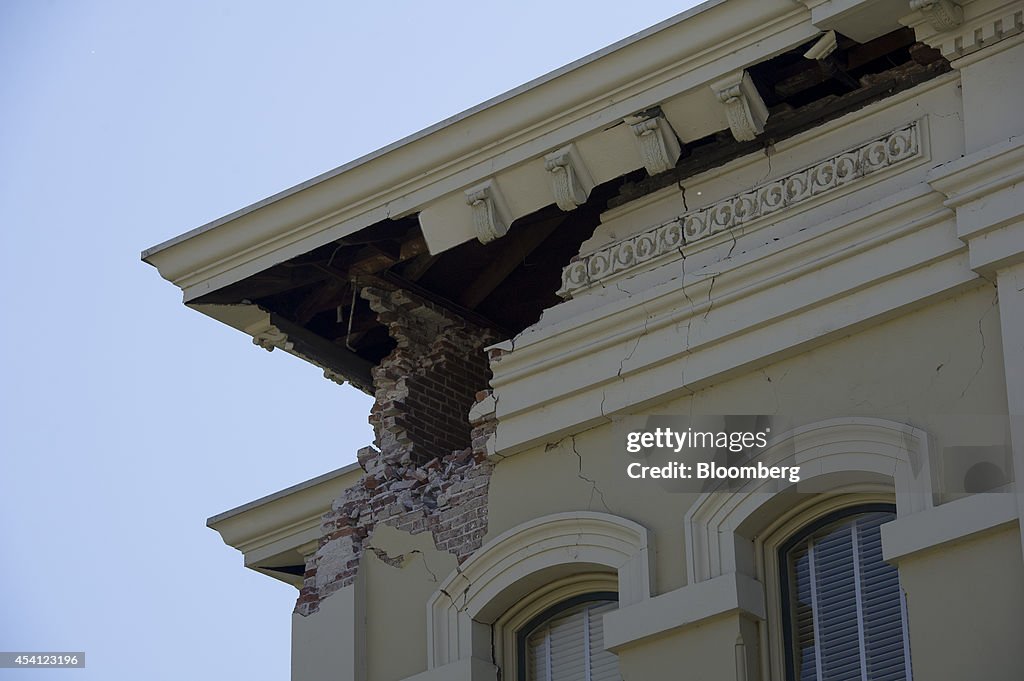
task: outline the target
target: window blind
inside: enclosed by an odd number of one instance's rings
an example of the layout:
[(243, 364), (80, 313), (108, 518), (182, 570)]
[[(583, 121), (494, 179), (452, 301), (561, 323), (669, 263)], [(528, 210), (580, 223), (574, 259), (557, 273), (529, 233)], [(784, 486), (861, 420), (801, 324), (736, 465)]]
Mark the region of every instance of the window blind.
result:
[(620, 681), (616, 656), (606, 651), (603, 644), (603, 614), (615, 608), (617, 603), (604, 601), (590, 603), (581, 608), (556, 616), (533, 631), (527, 639), (527, 680), (532, 681)]
[(883, 561), (880, 526), (895, 517), (891, 512), (869, 512), (828, 524), (788, 549), (784, 558), (789, 597), (787, 631), (792, 677), (801, 681), (907, 681), (910, 677), (909, 649), (906, 644), (905, 606), (896, 568)]

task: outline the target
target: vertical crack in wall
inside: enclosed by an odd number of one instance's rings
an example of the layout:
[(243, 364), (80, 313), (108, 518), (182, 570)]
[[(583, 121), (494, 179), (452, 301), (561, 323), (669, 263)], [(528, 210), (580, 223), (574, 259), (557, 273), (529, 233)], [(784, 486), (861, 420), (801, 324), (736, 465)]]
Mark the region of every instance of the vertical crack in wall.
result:
[(601, 504), (608, 513), (613, 513), (606, 502), (604, 492), (599, 488), (596, 480), (588, 477), (583, 472), (583, 459), (582, 455), (577, 448), (576, 435), (570, 436), (572, 452), (576, 455), (578, 461), (578, 467), (577, 476), (591, 486), (590, 498), (588, 502), (588, 510), (592, 509), (594, 499), (595, 495), (599, 497)]
[[(986, 340), (983, 327), (984, 321), (988, 314), (994, 309), (998, 307), (999, 298), (998, 293), (998, 289), (996, 289), (991, 304), (978, 319), (978, 332), (980, 339), (980, 346), (978, 364), (976, 369), (968, 381), (960, 395), (962, 400), (972, 384), (984, 367), (984, 361), (986, 349)], [(996, 288), (994, 282), (992, 287)]]

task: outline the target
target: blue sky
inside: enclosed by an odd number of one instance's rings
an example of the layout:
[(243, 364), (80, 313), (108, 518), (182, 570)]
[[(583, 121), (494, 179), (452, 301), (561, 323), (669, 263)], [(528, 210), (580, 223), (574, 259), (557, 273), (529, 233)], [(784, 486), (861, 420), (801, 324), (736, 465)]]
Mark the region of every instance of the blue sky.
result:
[(0, 671), (0, 679), (288, 679), (292, 587), (242, 568), (240, 555), (204, 526), (206, 517), (351, 462), (373, 436), (366, 422), (370, 398), (322, 379), (319, 370), (281, 352), (265, 353), (240, 334), (182, 306), (180, 292), (138, 259), (143, 249), (362, 155), (686, 9), (695, 2), (603, 2), (427, 3), (112, 2), (4, 0), (0, 9), (0, 288), (3, 297), (0, 363), (0, 650), (85, 650), (87, 670)]

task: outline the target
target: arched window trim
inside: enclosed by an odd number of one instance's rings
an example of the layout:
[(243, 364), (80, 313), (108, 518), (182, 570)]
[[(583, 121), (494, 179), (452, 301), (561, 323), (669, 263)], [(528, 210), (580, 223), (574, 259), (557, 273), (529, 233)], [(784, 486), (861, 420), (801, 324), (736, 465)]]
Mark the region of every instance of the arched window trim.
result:
[(637, 523), (611, 514), (591, 512), (568, 512), (541, 517), (512, 528), (489, 541), (446, 578), (427, 604), (428, 670), (465, 660), (493, 658), (492, 627), (517, 601), (533, 594), (544, 583), (584, 572), (609, 572), (616, 576), (620, 604), (627, 605), (650, 599), (652, 578), (647, 529)]
[[(735, 492), (711, 492), (703, 494), (685, 516), (688, 583), (692, 584), (736, 572), (752, 575), (756, 553), (752, 550), (754, 537), (761, 535), (764, 528), (752, 527), (752, 522), (784, 514), (788, 509), (777, 501), (785, 492), (811, 489), (824, 483), (831, 494), (860, 491), (869, 492), (883, 491), (895, 497), (899, 517), (927, 510), (934, 506), (927, 433), (907, 424), (876, 418), (851, 417), (821, 421), (797, 428), (772, 440), (759, 460), (770, 466), (785, 457), (801, 467), (801, 482), (780, 491), (769, 491), (776, 480), (752, 481), (747, 487)], [(867, 482), (853, 487), (835, 488), (827, 484), (833, 477), (851, 472), (861, 472)]]

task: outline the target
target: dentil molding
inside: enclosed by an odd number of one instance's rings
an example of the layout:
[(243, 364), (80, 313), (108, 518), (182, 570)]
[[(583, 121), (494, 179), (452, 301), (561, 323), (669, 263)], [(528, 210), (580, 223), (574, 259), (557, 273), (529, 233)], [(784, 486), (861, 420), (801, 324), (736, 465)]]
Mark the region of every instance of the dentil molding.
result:
[(910, 7), (914, 13), (901, 19), (901, 23), (914, 29), (918, 40), (939, 50), (946, 59), (953, 61), (966, 57), (1024, 32), (1024, 5), (1018, 1), (1010, 2), (965, 2), (963, 7), (949, 0), (911, 0)]

